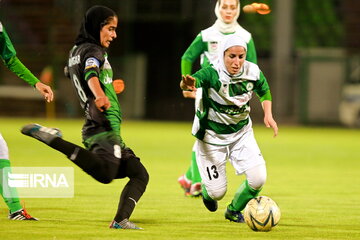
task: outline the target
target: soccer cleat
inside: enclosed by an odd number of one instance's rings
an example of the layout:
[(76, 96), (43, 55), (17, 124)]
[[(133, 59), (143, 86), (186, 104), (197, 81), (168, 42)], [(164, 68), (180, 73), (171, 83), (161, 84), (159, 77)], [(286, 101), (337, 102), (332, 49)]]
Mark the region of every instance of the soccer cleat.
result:
[(227, 208), (224, 215), (225, 215), (225, 219), (227, 219), (234, 222), (240, 223), (244, 223), (245, 221), (243, 216), (241, 212), (239, 211), (234, 211), (230, 210), (227, 206)]
[(29, 125), (25, 125), (21, 130), (21, 133), (28, 136), (32, 137), (40, 141), (46, 143), (44, 144), (49, 144), (51, 141), (57, 137), (62, 137), (62, 134), (60, 130), (56, 128), (52, 128), (44, 127), (38, 124), (27, 124)]
[(11, 213), (8, 215), (8, 219), (13, 220), (33, 220), (37, 221), (38, 219), (33, 217), (29, 214), (27, 212), (25, 208), (21, 209), (15, 212)]
[(191, 185), (189, 193), (189, 196), (195, 197), (199, 197), (201, 195), (202, 191), (201, 187), (201, 183), (195, 183)]
[(202, 195), (203, 202), (205, 206), (209, 211), (214, 212), (217, 210), (218, 206), (218, 205), (217, 201), (212, 199), (210, 200), (205, 199)]
[(120, 222), (119, 223), (114, 220), (111, 223), (109, 227), (109, 228), (118, 229), (131, 229), (142, 230), (142, 228), (138, 227), (133, 223), (131, 222), (126, 218)]
[(185, 192), (186, 197), (187, 196), (190, 196), (191, 181), (187, 180), (185, 176), (186, 175), (183, 175), (179, 177), (177, 181), (178, 181), (178, 182)]

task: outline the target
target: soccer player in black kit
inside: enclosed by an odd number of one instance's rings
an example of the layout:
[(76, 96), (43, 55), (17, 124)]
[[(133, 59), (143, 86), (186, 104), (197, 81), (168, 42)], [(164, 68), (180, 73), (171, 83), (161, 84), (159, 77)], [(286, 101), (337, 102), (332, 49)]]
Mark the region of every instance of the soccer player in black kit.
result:
[(49, 128), (35, 124), (28, 124), (21, 129), (22, 133), (38, 140), (63, 153), (72, 161), (99, 182), (107, 184), (116, 179), (128, 177), (129, 181), (124, 188), (121, 194), (117, 212), (109, 228), (124, 229), (141, 229), (129, 220), (137, 202), (145, 191), (149, 178), (147, 171), (133, 151), (125, 145), (120, 135), (120, 127), (122, 119), (120, 106), (112, 82), (113, 73), (107, 58), (106, 50), (115, 38), (118, 19), (114, 11), (104, 6), (93, 6), (86, 12), (78, 35), (75, 42), (75, 46), (71, 49), (67, 66), (65, 67), (67, 76), (71, 79), (85, 113), (86, 120), (82, 130), (83, 141), (85, 149), (62, 139), (60, 130), (55, 128)]

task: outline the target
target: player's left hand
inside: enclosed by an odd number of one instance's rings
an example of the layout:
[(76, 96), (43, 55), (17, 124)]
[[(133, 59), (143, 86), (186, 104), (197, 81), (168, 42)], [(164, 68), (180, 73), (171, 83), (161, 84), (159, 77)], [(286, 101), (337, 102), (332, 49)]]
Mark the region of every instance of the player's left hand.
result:
[(274, 133), (274, 137), (276, 137), (278, 134), (278, 128), (277, 124), (273, 118), (272, 116), (265, 116), (264, 119), (264, 123), (267, 128), (271, 128), (269, 127), (273, 128)]
[(39, 82), (35, 84), (36, 89), (42, 94), (47, 102), (49, 102), (53, 101), (54, 97), (54, 95), (52, 89), (48, 86), (41, 82)]

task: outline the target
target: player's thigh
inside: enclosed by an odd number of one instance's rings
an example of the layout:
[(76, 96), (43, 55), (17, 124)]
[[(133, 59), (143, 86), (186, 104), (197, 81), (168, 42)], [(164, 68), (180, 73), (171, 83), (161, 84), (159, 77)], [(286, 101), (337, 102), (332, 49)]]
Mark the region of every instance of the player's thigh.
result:
[(218, 191), (223, 189), (227, 187), (226, 168), (227, 150), (227, 146), (216, 146), (204, 143), (204, 142), (197, 140), (195, 145), (196, 159), (203, 184), (206, 186), (208, 192), (211, 191)]
[(114, 178), (117, 173), (121, 163), (120, 158), (121, 160), (121, 153), (120, 144), (119, 140), (116, 135), (111, 132), (105, 132), (107, 133), (97, 135), (92, 139), (91, 144), (88, 149), (90, 151), (101, 161), (102, 171), (107, 172)]
[(243, 174), (247, 170), (259, 165), (266, 163), (262, 155), (255, 138), (252, 129), (248, 130), (242, 138), (238, 141), (232, 144), (229, 148), (229, 159), (231, 163), (235, 169), (237, 174)]
[(1, 134), (0, 132), (0, 159), (9, 159), (9, 156), (8, 147), (4, 139)]

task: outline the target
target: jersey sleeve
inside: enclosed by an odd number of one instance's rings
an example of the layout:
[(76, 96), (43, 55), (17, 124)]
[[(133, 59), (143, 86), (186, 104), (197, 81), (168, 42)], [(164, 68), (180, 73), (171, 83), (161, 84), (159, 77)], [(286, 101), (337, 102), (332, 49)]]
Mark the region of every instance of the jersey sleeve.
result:
[(260, 78), (259, 80), (255, 82), (255, 86), (254, 91), (256, 93), (260, 100), (260, 102), (264, 102), (262, 101), (267, 100), (271, 101), (272, 100), (271, 91), (270, 93), (270, 88), (266, 79), (263, 73), (260, 70)]
[(82, 59), (83, 63), (82, 66), (84, 66), (83, 73), (84, 71), (84, 79), (87, 81), (93, 77), (99, 77), (100, 75), (100, 69), (102, 65), (103, 65), (105, 60), (104, 57), (104, 52), (102, 51), (97, 47), (89, 47), (84, 54)]
[(257, 64), (257, 56), (256, 51), (255, 44), (253, 40), (253, 38), (251, 38), (249, 42), (247, 44), (247, 49), (246, 60), (253, 63)]
[(195, 85), (196, 88), (205, 87), (203, 88), (208, 88), (212, 79), (217, 76), (213, 75), (215, 74), (215, 70), (210, 66), (201, 69), (192, 75), (196, 80)]
[(11, 59), (12, 57), (16, 56), (16, 52), (14, 47), (5, 29), (1, 23), (0, 21), (0, 55), (3, 60), (5, 63)]
[(0, 21), (0, 54), (3, 61), (6, 67), (20, 78), (32, 86), (33, 86), (39, 81), (23, 63), (18, 59), (16, 55), (16, 51), (5, 29), (1, 23)]
[(28, 68), (26, 68), (24, 64), (15, 56), (14, 56), (11, 58), (6, 62), (6, 66), (14, 73), (20, 78), (29, 84), (29, 85), (33, 86), (37, 83), (41, 81), (35, 77)]
[(199, 33), (196, 38), (195, 38), (191, 44), (187, 49), (183, 55), (181, 59), (181, 71), (182, 75), (191, 74), (192, 69), (192, 65), (199, 56), (205, 51), (203, 42), (201, 34)]

